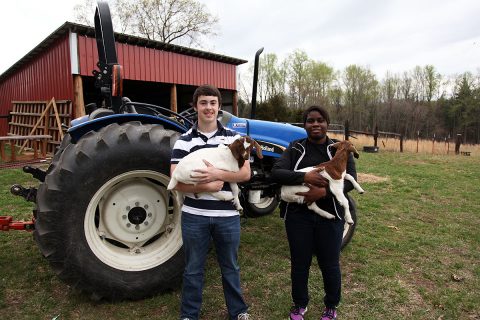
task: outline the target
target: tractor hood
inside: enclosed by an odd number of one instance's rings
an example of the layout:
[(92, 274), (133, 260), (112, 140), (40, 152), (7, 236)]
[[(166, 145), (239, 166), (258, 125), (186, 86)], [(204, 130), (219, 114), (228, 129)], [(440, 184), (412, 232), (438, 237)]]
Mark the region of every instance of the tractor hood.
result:
[(259, 120), (254, 120), (236, 117), (231, 115), (228, 122), (223, 125), (234, 130), (243, 135), (248, 135), (258, 142), (262, 148), (263, 155), (279, 158), (290, 142), (307, 136), (304, 129), (290, 124)]

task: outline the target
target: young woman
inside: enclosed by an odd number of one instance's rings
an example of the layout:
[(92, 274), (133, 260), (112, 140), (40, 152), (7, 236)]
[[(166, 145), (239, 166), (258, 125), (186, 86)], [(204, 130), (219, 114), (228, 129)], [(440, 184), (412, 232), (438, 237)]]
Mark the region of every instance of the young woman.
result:
[[(343, 209), (331, 194), (328, 188), (328, 181), (322, 177), (314, 170), (307, 173), (296, 172), (295, 170), (316, 165), (322, 162), (329, 161), (334, 154), (334, 149), (330, 150), (328, 146), (334, 143), (327, 135), (329, 121), (329, 115), (323, 107), (311, 106), (304, 112), (303, 119), (304, 126), (308, 138), (292, 142), (274, 166), (271, 177), (277, 182), (284, 185), (294, 185), (305, 184), (310, 187), (310, 191), (298, 194), (304, 196), (307, 203), (315, 202), (321, 208), (333, 214), (337, 218), (330, 220), (322, 217), (307, 208), (307, 204), (286, 203), (282, 201), (280, 208), (282, 217), (284, 217), (291, 258), (291, 277), (293, 306), (290, 311), (290, 320), (303, 320), (309, 302), (308, 283), (310, 267), (313, 255), (316, 255), (317, 261), (323, 276), (323, 284), (325, 293), (324, 300), (325, 307), (321, 320), (329, 320), (336, 319), (337, 315), (336, 308), (340, 301), (341, 295), (341, 275), (339, 259), (344, 226)], [(347, 165), (347, 172), (356, 179), (356, 172), (353, 158), (350, 154)], [(345, 181), (345, 193), (353, 189), (351, 182)]]

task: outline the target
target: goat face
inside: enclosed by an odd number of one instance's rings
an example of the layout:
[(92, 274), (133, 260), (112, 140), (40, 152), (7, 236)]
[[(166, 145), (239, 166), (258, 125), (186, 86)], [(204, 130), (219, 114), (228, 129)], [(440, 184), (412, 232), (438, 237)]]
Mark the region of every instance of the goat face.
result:
[(359, 159), (359, 154), (357, 150), (353, 144), (349, 141), (348, 140), (344, 140), (344, 141), (337, 142), (331, 145), (333, 147), (337, 149), (337, 152), (341, 150), (346, 150), (348, 154), (349, 153), (352, 152), (355, 158)]
[(245, 160), (249, 159), (251, 151), (255, 146), (256, 150), (256, 153), (259, 158), (263, 158), (262, 151), (260, 145), (254, 140), (248, 136), (242, 137), (234, 141), (229, 147), (234, 157), (238, 162), (239, 168), (243, 167)]

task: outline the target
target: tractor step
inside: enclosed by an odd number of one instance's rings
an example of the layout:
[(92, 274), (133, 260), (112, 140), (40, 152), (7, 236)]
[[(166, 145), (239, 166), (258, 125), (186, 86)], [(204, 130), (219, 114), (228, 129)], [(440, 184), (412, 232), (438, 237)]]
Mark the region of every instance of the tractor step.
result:
[(28, 231), (33, 231), (35, 227), (34, 220), (28, 221), (13, 221), (13, 220), (12, 216), (0, 216), (0, 231), (8, 231), (11, 229), (15, 230)]

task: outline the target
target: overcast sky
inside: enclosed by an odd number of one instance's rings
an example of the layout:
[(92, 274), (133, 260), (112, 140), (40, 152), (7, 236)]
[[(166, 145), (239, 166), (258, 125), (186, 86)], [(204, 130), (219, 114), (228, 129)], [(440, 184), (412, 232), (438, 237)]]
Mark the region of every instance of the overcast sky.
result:
[[(251, 61), (257, 49), (264, 46), (266, 53), (275, 53), (282, 59), (297, 49), (303, 49), (310, 58), (327, 63), (339, 71), (351, 64), (368, 66), (379, 78), (383, 78), (387, 70), (393, 72), (409, 71), (417, 65), (433, 64), (442, 75), (452, 75), (470, 71), (476, 74), (480, 71), (480, 0), (297, 0), (293, 1), (273, 0), (203, 0), (210, 12), (220, 17), (220, 35), (207, 42), (206, 48), (214, 52)], [(2, 1), (0, 13), (0, 73), (2, 73), (31, 50), (66, 21), (73, 21), (73, 8), (80, 0), (19, 0), (15, 1)]]

